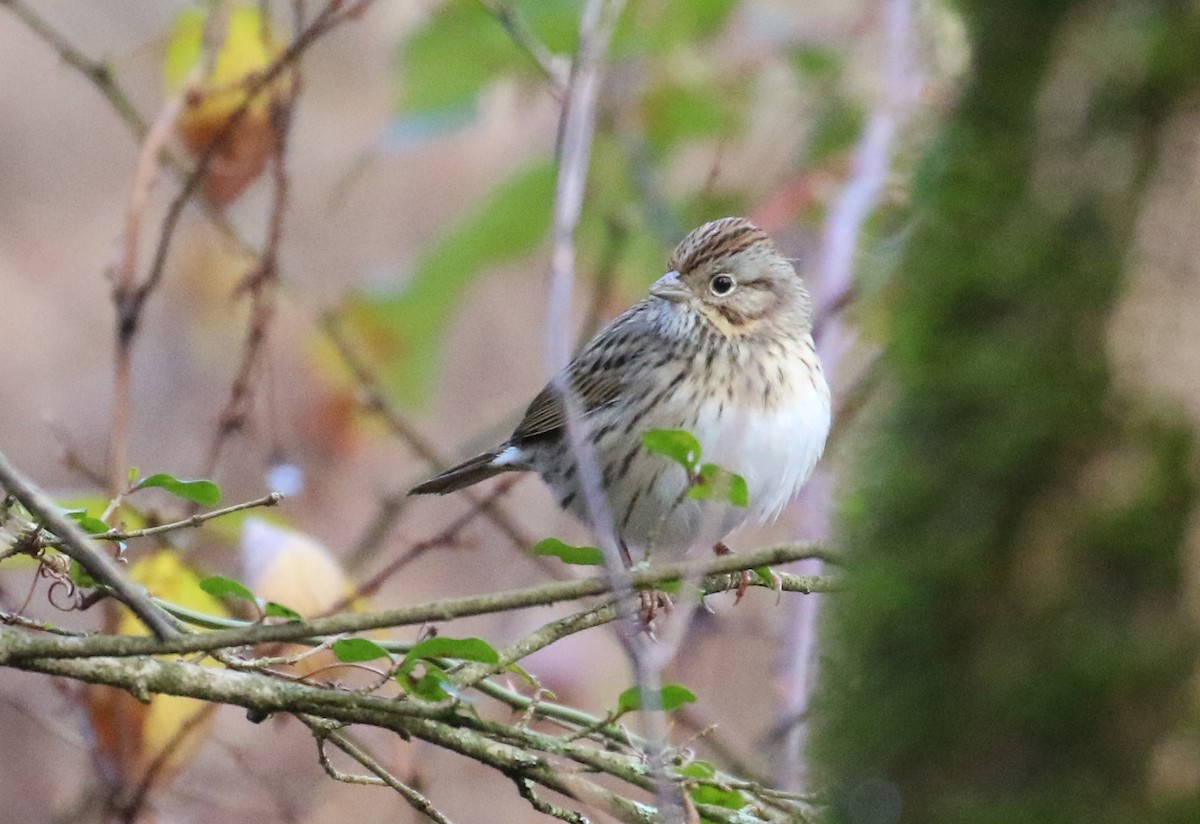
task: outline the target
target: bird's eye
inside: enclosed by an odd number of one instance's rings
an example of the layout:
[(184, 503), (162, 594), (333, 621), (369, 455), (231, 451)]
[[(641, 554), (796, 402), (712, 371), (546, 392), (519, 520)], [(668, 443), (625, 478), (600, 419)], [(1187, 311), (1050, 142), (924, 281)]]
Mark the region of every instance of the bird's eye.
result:
[(734, 280), (730, 275), (724, 274), (720, 274), (713, 277), (710, 283), (710, 288), (713, 294), (720, 296), (726, 295), (732, 291), (736, 284)]

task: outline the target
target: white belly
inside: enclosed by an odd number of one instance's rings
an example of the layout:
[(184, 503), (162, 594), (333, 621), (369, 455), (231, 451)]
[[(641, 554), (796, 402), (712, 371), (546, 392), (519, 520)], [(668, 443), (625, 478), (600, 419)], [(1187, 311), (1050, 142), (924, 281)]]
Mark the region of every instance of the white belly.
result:
[(749, 493), (749, 507), (743, 510), (743, 520), (750, 523), (761, 523), (775, 519), (808, 478), (822, 453), (829, 430), (831, 417), (829, 391), (822, 378), (815, 389), (806, 379), (796, 390), (791, 401), (781, 403), (773, 409), (726, 407), (722, 413), (714, 402), (702, 406), (694, 433), (702, 445), (704, 461), (714, 463), (745, 478)]

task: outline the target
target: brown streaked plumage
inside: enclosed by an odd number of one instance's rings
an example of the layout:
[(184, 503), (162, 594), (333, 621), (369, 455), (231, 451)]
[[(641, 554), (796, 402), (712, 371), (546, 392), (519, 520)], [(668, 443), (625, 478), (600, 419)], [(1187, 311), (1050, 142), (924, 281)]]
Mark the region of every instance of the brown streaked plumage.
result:
[[(619, 540), (636, 554), (677, 553), (699, 543), (715, 545), (742, 522), (772, 519), (803, 484), (821, 454), (830, 423), (830, 395), (811, 339), (812, 306), (803, 282), (765, 233), (743, 217), (728, 217), (702, 225), (682, 240), (668, 261), (671, 270), (651, 287), (650, 294), (604, 327), (567, 367), (561, 380), (576, 396), (586, 442), (594, 452), (606, 505)], [(538, 393), (510, 438), (495, 449), (467, 461), (412, 489), (413, 494), (452, 492), (501, 472), (534, 470), (540, 474), (562, 506), (595, 527), (580, 485), (577, 465), (566, 443), (564, 409), (555, 383)], [(683, 467), (642, 447), (642, 434), (652, 429), (687, 429), (702, 443), (703, 459), (746, 477), (750, 495), (749, 508), (738, 508), (727, 502), (688, 498), (689, 480)]]

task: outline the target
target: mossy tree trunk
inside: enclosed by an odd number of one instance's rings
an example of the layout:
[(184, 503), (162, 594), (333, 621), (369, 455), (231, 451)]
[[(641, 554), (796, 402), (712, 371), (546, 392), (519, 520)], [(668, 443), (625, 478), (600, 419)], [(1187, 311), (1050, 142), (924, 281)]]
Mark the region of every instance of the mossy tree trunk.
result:
[(1200, 68), (1200, 8), (1192, 2), (961, 2), (973, 55), (971, 73), (954, 115), (923, 165), (915, 185), (915, 227), (885, 307), (889, 331), (883, 360), (887, 389), (857, 461), (841, 522), (849, 588), (830, 603), (824, 626), (821, 680), (812, 710), (814, 765), (833, 800), (831, 818), (857, 824), (899, 822), (1200, 822), (1200, 791), (1184, 782), (1159, 792), (1163, 742), (1198, 730), (1194, 682), (1198, 635), (1183, 606), (1185, 535), (1196, 510), (1194, 423), (1112, 383), (1108, 359), (1107, 322), (1123, 287), (1143, 190), (1156, 167), (1160, 133), (1170, 116), (1192, 103)]

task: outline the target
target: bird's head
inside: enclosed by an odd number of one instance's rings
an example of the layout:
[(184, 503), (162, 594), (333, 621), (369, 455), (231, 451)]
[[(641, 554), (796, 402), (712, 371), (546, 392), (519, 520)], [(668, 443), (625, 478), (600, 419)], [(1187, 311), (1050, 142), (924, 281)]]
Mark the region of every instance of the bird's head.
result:
[(652, 286), (650, 292), (654, 296), (697, 312), (721, 333), (730, 338), (741, 338), (781, 329), (793, 334), (810, 332), (812, 323), (811, 301), (803, 283), (790, 262), (782, 256), (765, 233), (744, 217), (727, 217), (707, 223), (694, 230), (679, 243), (668, 262), (669, 271)]

